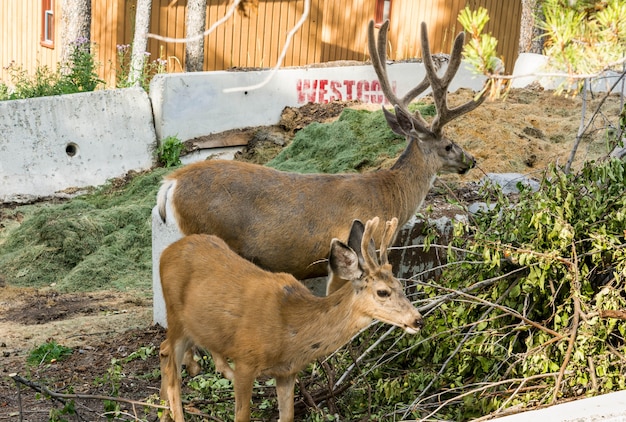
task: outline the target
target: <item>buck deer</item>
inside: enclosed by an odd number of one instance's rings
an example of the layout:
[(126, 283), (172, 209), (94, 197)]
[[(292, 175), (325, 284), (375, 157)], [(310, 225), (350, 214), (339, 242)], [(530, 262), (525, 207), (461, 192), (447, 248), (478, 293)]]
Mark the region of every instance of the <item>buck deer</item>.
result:
[[(328, 245), (333, 236), (346, 240), (351, 220), (358, 219), (365, 221), (377, 215), (386, 220), (396, 216), (403, 226), (421, 205), (436, 175), (441, 172), (465, 173), (475, 165), (474, 158), (441, 133), (443, 126), (453, 119), (472, 110), (483, 102), (483, 95), (455, 108), (448, 108), (446, 97), (448, 87), (460, 65), (464, 34), (460, 33), (456, 38), (447, 69), (442, 77), (438, 77), (430, 54), (426, 24), (421, 25), (421, 44), (426, 74), (423, 81), (401, 98), (396, 97), (387, 78), (386, 63), (386, 40), (388, 21), (381, 26), (376, 44), (373, 22), (369, 24), (369, 47), (373, 65), (386, 98), (395, 106), (395, 114), (383, 109), (390, 128), (407, 139), (407, 147), (391, 168), (362, 174), (299, 174), (283, 172), (263, 166), (229, 160), (209, 160), (188, 165), (166, 177), (157, 196), (157, 205), (162, 221), (173, 220), (183, 234), (204, 233), (213, 234), (221, 238), (238, 254), (267, 270), (290, 273), (300, 279), (325, 275), (326, 267), (323, 262), (329, 253)], [(429, 126), (418, 111), (414, 115), (408, 111), (408, 103), (431, 86), (437, 113)], [(328, 294), (338, 288), (339, 283), (328, 285)], [(375, 242), (379, 244), (379, 232), (374, 235)], [(307, 236), (298, 236), (304, 228)]]
[[(160, 264), (161, 281), (166, 304), (168, 328), (166, 340), (160, 345), (161, 382), (161, 398), (169, 402), (171, 417), (177, 422), (184, 421), (181, 399), (181, 362), (192, 344), (211, 351), (217, 371), (235, 384), (235, 422), (249, 421), (253, 381), (263, 373), (275, 378), (281, 422), (293, 421), (294, 384), (297, 373), (311, 361), (336, 350), (374, 319), (401, 327), (408, 333), (416, 333), (422, 325), (422, 317), (403, 293), (403, 286), (393, 275), (386, 250), (396, 231), (397, 219), (387, 222), (384, 226), (378, 262), (371, 239), (379, 224), (377, 216), (364, 225), (355, 220), (350, 235), (364, 253), (359, 253), (337, 239), (330, 241), (329, 271), (347, 281), (333, 296), (316, 297), (290, 274), (267, 272), (237, 255), (220, 238), (210, 235), (193, 235), (185, 237), (169, 246), (162, 254)], [(162, 420), (169, 420), (170, 415), (165, 411)]]

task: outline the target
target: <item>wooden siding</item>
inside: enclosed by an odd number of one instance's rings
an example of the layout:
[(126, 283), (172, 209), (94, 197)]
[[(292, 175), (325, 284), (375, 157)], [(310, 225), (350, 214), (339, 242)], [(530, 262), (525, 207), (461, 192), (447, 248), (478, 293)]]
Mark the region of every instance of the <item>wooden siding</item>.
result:
[[(522, 0), (393, 0), (390, 12), (389, 58), (396, 60), (420, 57), (419, 26), (421, 21), (427, 22), (432, 53), (449, 53), (455, 35), (462, 29), (457, 19), (459, 11), (467, 5), (474, 9), (482, 6), (488, 9), (491, 17), (486, 29), (499, 40), (498, 51), (510, 73), (517, 55)], [(288, 33), (301, 16), (305, 0), (259, 0), (258, 10), (246, 18), (237, 13), (205, 39), (205, 70), (221, 70), (235, 67), (266, 68), (273, 66), (282, 50)], [(312, 0), (309, 18), (294, 36), (284, 61), (283, 66), (295, 66), (341, 60), (365, 61), (369, 58), (366, 35), (368, 22), (374, 17), (376, 0)], [(53, 69), (61, 49), (57, 42), (55, 50), (40, 46), (41, 0), (0, 0), (0, 65), (5, 66), (13, 60), (32, 73), (37, 65), (47, 65)], [(114, 86), (118, 67), (117, 46), (131, 44), (134, 27), (136, 0), (92, 0), (92, 18), (91, 37), (96, 46), (96, 57), (100, 65), (100, 77), (106, 81), (108, 86)], [(153, 0), (150, 32), (164, 36), (182, 38), (185, 34), (186, 0)], [(180, 72), (184, 70), (184, 44), (160, 41), (151, 38), (148, 43), (149, 61), (159, 58), (167, 61), (168, 72)], [(230, 4), (230, 0), (208, 0), (206, 24), (207, 28), (224, 16)], [(59, 3), (64, 0), (55, 0), (56, 23), (55, 32), (59, 32)], [(7, 80), (6, 70), (2, 69), (1, 78)]]
[[(52, 70), (56, 70), (57, 62), (61, 52), (58, 47), (59, 33), (59, 25), (55, 25), (55, 40), (57, 47), (53, 49), (45, 47), (40, 44), (41, 30), (41, 0), (0, 0), (0, 81), (12, 86), (8, 66), (20, 67), (32, 75), (38, 66), (46, 66)], [(58, 4), (59, 0), (55, 0), (54, 11), (56, 23), (60, 21), (60, 8)]]
[[(397, 60), (421, 57), (419, 42), (419, 26), (422, 21), (428, 22), (432, 53), (449, 53), (454, 38), (462, 28), (456, 17), (466, 5), (476, 10), (479, 6), (487, 8), (491, 17), (485, 31), (491, 33), (499, 40), (498, 53), (505, 63), (507, 71), (511, 72), (517, 54), (521, 13), (521, 0), (393, 0), (390, 13), (389, 58)], [(287, 34), (302, 15), (304, 0), (259, 0), (259, 9), (248, 18), (237, 14), (205, 39), (205, 70), (221, 70), (236, 67), (270, 67), (274, 65), (284, 45)], [(376, 0), (312, 0), (309, 18), (295, 35), (285, 57), (284, 66), (295, 66), (341, 60), (366, 61), (369, 57), (367, 46), (367, 25), (374, 16)], [(186, 0), (153, 0), (151, 32), (161, 35), (180, 38), (184, 36)], [(170, 71), (178, 72), (184, 70), (184, 44), (163, 42), (150, 39), (149, 46), (150, 57), (167, 59)], [(224, 16), (229, 5), (228, 0), (208, 0), (206, 28)]]
[(488, 10), (490, 18), (483, 32), (492, 34), (498, 41), (497, 51), (500, 58), (504, 61), (507, 72), (512, 72), (514, 63), (518, 54), (518, 50), (521, 14), (521, 0), (433, 0), (429, 1), (393, 0), (390, 16), (389, 58), (397, 60), (415, 57), (421, 57), (419, 26), (423, 20), (428, 24), (428, 32), (431, 49), (431, 53), (449, 53), (456, 35), (463, 29), (457, 18), (461, 10), (467, 6), (474, 11), (482, 6)]

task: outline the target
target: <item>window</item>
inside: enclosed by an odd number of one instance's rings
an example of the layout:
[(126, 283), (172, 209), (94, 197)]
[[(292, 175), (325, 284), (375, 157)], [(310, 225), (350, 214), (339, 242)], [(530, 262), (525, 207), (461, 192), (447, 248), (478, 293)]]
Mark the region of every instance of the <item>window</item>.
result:
[(54, 48), (54, 0), (42, 0), (42, 10), (41, 33), (41, 45), (50, 48)]
[(389, 19), (390, 12), (391, 6), (391, 0), (377, 0), (375, 7), (375, 15), (374, 19), (376, 26), (380, 26), (385, 20)]

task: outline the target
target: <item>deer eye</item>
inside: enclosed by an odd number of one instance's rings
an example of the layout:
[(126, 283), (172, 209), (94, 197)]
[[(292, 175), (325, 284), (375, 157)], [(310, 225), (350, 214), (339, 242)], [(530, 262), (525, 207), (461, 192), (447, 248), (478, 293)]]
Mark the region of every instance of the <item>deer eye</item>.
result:
[(390, 296), (391, 294), (391, 292), (387, 290), (377, 290), (377, 293), (378, 297), (382, 298), (386, 298)]
[(448, 144), (445, 148), (446, 151), (449, 152), (452, 150), (452, 144)]

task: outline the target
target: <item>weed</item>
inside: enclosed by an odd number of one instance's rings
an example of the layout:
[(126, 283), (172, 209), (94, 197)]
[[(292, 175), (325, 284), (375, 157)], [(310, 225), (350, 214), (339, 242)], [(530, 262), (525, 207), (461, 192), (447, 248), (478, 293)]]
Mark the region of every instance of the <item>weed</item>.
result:
[(181, 140), (174, 136), (168, 136), (162, 140), (157, 150), (157, 155), (159, 163), (165, 167), (172, 167), (177, 166), (182, 164), (181, 161), (180, 156), (184, 148), (184, 145)]
[(7, 85), (0, 83), (0, 100), (7, 100), (31, 98), (46, 96), (68, 94), (95, 90), (103, 81), (99, 79), (96, 70), (98, 66), (95, 60), (89, 40), (85, 38), (80, 38), (71, 43), (71, 52), (66, 63), (59, 64), (55, 72), (47, 66), (38, 66), (32, 76), (20, 66), (10, 65), (9, 72), (13, 88), (9, 89)]
[(119, 88), (131, 87), (137, 85), (141, 86), (148, 93), (150, 82), (155, 75), (167, 72), (167, 61), (162, 56), (152, 61), (149, 60), (150, 52), (145, 52), (143, 56), (143, 62), (141, 66), (141, 71), (137, 80), (130, 80), (129, 77), (131, 73), (132, 59), (132, 45), (127, 44), (123, 45), (117, 45), (117, 60), (116, 87)]
[(68, 400), (61, 409), (54, 409), (54, 408), (50, 410), (49, 419), (50, 422), (67, 422), (70, 421), (63, 416), (70, 415), (76, 415), (76, 411), (75, 404), (74, 400)]
[(141, 346), (138, 350), (133, 352), (123, 359), (123, 363), (128, 363), (136, 359), (140, 359), (143, 361), (147, 360), (150, 357), (154, 355), (156, 349), (155, 346)]
[(51, 340), (32, 350), (27, 358), (27, 362), (32, 365), (38, 366), (45, 363), (48, 364), (61, 360), (73, 353), (73, 349), (60, 345), (53, 340)]

